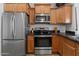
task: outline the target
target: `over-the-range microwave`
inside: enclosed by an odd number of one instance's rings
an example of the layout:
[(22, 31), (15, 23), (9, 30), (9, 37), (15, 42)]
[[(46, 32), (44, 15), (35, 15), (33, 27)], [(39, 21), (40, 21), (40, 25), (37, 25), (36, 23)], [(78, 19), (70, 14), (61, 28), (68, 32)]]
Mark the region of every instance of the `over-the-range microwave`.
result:
[(43, 23), (42, 24), (50, 23), (50, 18), (49, 14), (36, 14), (35, 16), (36, 20), (35, 18), (35, 23), (39, 24)]

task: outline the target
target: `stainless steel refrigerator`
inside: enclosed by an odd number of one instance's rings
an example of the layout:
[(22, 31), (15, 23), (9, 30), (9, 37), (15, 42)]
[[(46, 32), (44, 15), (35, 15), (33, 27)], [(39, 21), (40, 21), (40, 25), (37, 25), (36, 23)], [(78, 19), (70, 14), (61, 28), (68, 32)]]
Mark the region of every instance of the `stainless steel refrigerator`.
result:
[(25, 52), (25, 48), (26, 50), (25, 45), (26, 45), (25, 42), (26, 44), (25, 40), (26, 41), (25, 37), (28, 33), (28, 17), (26, 13), (3, 13), (2, 18), (2, 23), (1, 21), (2, 25), (1, 23), (2, 27), (2, 30), (1, 28), (2, 35), (1, 33), (2, 36), (1, 45), (2, 43), (1, 48), (1, 52), (3, 56), (19, 56), (26, 55)]

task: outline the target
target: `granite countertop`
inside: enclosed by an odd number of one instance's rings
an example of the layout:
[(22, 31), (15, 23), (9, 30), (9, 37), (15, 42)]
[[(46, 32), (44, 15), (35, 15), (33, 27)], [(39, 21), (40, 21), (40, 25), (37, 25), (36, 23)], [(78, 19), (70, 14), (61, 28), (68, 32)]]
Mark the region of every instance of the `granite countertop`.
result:
[[(79, 42), (79, 35), (71, 36), (73, 35), (68, 35), (64, 33), (60, 32), (61, 33), (57, 33), (57, 35), (61, 35), (62, 36), (70, 39), (74, 41)], [(33, 35), (36, 37), (38, 37), (38, 35), (34, 35), (34, 33), (31, 33), (30, 31), (29, 35)], [(50, 34), (49, 37), (52, 37)], [(47, 37), (45, 36), (43, 36), (43, 37)], [(53, 34), (52, 33), (52, 35), (53, 35)], [(47, 36), (48, 37), (48, 34)], [(41, 36), (40, 35), (40, 37), (41, 37)]]
[(64, 34), (66, 33), (60, 33), (57, 35), (61, 35), (65, 37), (69, 38), (74, 41), (79, 42), (79, 36), (75, 35), (75, 36)]

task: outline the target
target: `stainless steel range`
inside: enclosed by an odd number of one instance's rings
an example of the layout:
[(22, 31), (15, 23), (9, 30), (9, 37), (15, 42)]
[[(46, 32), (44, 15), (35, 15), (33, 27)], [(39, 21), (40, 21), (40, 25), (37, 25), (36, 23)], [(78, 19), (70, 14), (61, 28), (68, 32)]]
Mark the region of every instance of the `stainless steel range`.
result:
[(35, 54), (38, 55), (51, 55), (52, 53), (52, 47), (51, 49), (52, 45), (52, 30), (48, 30), (50, 29), (46, 27), (40, 27), (39, 29), (34, 31), (35, 40), (34, 38), (35, 43), (34, 46), (35, 44)]

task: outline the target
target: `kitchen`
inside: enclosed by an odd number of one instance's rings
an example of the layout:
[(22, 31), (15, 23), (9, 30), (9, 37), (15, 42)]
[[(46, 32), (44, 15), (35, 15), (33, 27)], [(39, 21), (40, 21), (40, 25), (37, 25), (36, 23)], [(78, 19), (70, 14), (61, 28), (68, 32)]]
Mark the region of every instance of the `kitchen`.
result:
[(37, 56), (41, 56), (45, 55), (50, 56), (79, 56), (79, 25), (78, 27), (79, 23), (78, 22), (79, 4), (75, 3), (71, 4), (72, 3), (4, 3), (3, 6), (3, 13), (1, 19), (1, 55), (4, 56), (27, 56), (32, 55)]

